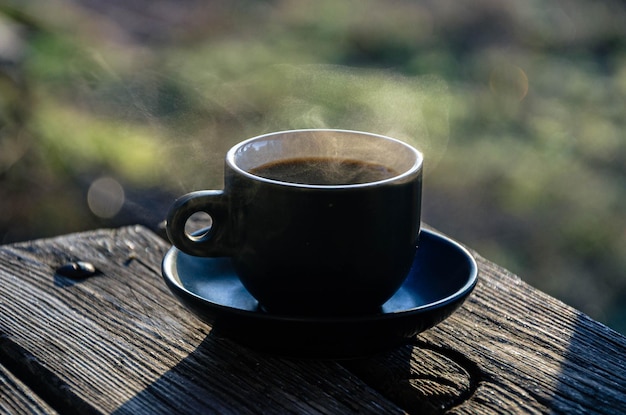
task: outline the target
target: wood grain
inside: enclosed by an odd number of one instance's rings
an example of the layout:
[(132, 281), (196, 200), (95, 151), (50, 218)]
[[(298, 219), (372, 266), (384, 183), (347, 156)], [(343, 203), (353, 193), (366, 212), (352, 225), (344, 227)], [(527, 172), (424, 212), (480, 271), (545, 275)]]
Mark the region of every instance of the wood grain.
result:
[[(350, 361), (293, 360), (260, 354), (219, 336), (180, 306), (167, 290), (160, 276), (160, 260), (169, 246), (152, 232), (140, 227), (98, 231), (0, 247), (0, 360), (12, 370), (11, 376), (33, 390), (54, 409), (64, 413), (378, 413), (621, 413), (626, 406), (626, 338), (524, 283), (520, 279), (477, 255), (481, 275), (477, 288), (460, 310), (440, 325), (415, 338), (412, 343), (384, 355)], [(56, 268), (70, 261), (87, 261), (97, 266), (98, 274), (81, 281), (55, 275)]]
[[(412, 413), (566, 413), (626, 413), (626, 338), (578, 311), (533, 288), (514, 275), (474, 253), (479, 264), (480, 280), (474, 292), (460, 310), (435, 328), (418, 336), (410, 348), (412, 366), (408, 371), (398, 352), (370, 361), (346, 365), (356, 373), (363, 375), (363, 368), (383, 367), (372, 376), (362, 378), (372, 385), (384, 384), (384, 390), (397, 396), (396, 403)], [(471, 382), (462, 389), (461, 399), (451, 395), (443, 397), (437, 394), (442, 388), (435, 388), (435, 394), (406, 380), (417, 378), (423, 382), (446, 384), (433, 378), (445, 373), (444, 381), (451, 378), (452, 365), (435, 371), (427, 370), (417, 360), (426, 351), (448, 358), (464, 370)], [(433, 405), (425, 408), (415, 394), (422, 396)], [(404, 370), (405, 376), (398, 376)]]
[[(167, 247), (164, 242), (146, 229), (133, 227), (116, 230), (107, 230), (0, 248), (0, 299), (0, 347), (2, 359), (13, 362), (16, 374), (39, 391), (44, 391), (50, 405), (62, 413), (126, 413), (133, 414), (178, 413), (345, 413), (354, 411), (400, 413), (400, 409), (336, 363), (317, 361), (299, 362), (264, 356), (212, 335), (210, 327), (202, 323), (180, 306), (166, 288), (160, 274), (160, 262)], [(79, 282), (54, 274), (57, 268), (69, 261), (87, 261), (95, 265), (100, 274)]]
[(10, 372), (7, 368), (0, 366), (0, 413), (5, 414), (19, 415), (24, 414), (47, 414), (52, 415), (57, 413), (51, 407)]

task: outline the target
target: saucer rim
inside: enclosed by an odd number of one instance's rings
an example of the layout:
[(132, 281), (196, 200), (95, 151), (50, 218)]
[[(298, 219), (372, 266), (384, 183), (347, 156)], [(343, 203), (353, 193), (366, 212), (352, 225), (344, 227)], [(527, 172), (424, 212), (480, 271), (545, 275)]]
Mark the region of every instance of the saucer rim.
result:
[[(173, 245), (166, 253), (161, 264), (162, 275), (167, 285), (178, 296), (193, 297), (195, 301), (201, 302), (215, 309), (244, 317), (261, 321), (270, 321), (274, 322), (281, 321), (302, 324), (313, 324), (328, 323), (339, 324), (343, 323), (348, 324), (368, 323), (393, 319), (402, 318), (435, 310), (462, 300), (472, 292), (478, 281), (478, 266), (474, 257), (469, 250), (456, 241), (441, 233), (427, 229), (421, 229), (420, 240), (425, 234), (427, 238), (437, 239), (454, 249), (461, 252), (467, 261), (469, 270), (466, 281), (454, 293), (434, 301), (403, 310), (345, 316), (317, 316), (264, 313), (254, 310), (243, 309), (216, 303), (189, 290), (183, 286), (178, 272), (173, 272), (176, 268), (176, 261), (179, 253), (186, 255)], [(208, 257), (196, 257), (202, 260), (212, 259)], [(229, 257), (217, 257), (226, 259)]]

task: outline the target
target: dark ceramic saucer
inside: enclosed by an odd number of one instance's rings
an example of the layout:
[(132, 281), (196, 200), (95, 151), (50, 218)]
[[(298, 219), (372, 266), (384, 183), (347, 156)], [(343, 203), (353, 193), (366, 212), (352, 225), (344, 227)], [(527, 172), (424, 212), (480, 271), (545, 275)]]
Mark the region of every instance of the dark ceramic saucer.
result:
[(178, 299), (201, 319), (213, 325), (216, 334), (221, 334), (249, 347), (269, 353), (299, 357), (334, 358), (347, 358), (367, 355), (387, 350), (405, 343), (407, 339), (441, 322), (457, 309), (473, 289), (477, 281), (477, 264), (469, 252), (454, 241), (440, 234), (427, 230), (422, 230), (419, 245), (413, 266), (405, 282), (396, 294), (377, 313), (346, 317), (307, 317), (271, 314), (260, 310), (257, 302), (240, 283), (228, 258), (203, 258), (186, 255), (174, 247), (169, 250), (163, 259), (162, 270), (165, 282)]

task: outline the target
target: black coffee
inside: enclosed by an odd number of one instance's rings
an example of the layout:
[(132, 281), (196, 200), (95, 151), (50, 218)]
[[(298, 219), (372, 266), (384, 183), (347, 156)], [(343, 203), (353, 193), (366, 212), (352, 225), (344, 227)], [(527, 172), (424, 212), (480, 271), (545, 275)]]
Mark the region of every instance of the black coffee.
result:
[(383, 165), (356, 160), (334, 158), (309, 157), (305, 158), (296, 158), (273, 161), (250, 170), (251, 173), (261, 177), (286, 182), (316, 185), (343, 185), (373, 182), (390, 178), (399, 174), (394, 170)]

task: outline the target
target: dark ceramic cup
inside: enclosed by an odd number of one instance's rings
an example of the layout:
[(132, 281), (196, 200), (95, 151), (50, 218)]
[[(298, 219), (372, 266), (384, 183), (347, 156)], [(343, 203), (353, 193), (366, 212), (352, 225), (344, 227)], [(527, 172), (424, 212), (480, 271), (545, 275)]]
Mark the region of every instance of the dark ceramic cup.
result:
[[(398, 290), (408, 273), (414, 257), (419, 235), (423, 157), (413, 147), (392, 138), (363, 132), (315, 129), (287, 131), (267, 134), (241, 142), (228, 151), (225, 162), (225, 185), (223, 190), (209, 190), (190, 193), (177, 200), (171, 208), (167, 220), (167, 233), (174, 245), (183, 252), (196, 256), (229, 256), (244, 286), (267, 312), (289, 315), (336, 316), (374, 312)], [(189, 234), (184, 230), (188, 220), (195, 212), (207, 212), (212, 218), (212, 226), (200, 234)]]

